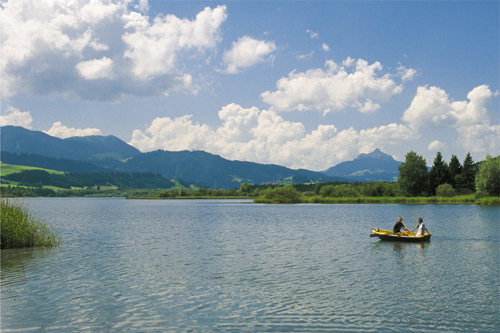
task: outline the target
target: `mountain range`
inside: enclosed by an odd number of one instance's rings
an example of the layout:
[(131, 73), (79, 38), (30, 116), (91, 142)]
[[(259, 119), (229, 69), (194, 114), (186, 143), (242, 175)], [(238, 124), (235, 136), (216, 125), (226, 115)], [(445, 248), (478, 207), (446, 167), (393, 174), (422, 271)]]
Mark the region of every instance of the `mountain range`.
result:
[(143, 153), (114, 136), (98, 136), (74, 137), (63, 139), (53, 137), (45, 133), (14, 126), (3, 126), (1, 130), (1, 159), (3, 163), (40, 167), (67, 172), (153, 172), (169, 179), (181, 179), (215, 188), (238, 188), (243, 181), (251, 184), (328, 182), (343, 181), (393, 181), (397, 175), (397, 168), (400, 163), (378, 149), (369, 154), (361, 154), (355, 160), (341, 163), (322, 172), (300, 169), (296, 170), (277, 165), (228, 160), (216, 155), (201, 151), (181, 151), (175, 152), (159, 150)]

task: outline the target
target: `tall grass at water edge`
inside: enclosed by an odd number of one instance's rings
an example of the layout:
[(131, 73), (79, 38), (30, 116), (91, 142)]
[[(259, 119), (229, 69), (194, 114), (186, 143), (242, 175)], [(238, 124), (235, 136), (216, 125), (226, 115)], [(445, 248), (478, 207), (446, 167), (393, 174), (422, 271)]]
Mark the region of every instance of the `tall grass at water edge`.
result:
[(58, 246), (63, 241), (56, 233), (51, 231), (48, 225), (35, 219), (28, 211), (27, 207), (21, 200), (4, 198), (0, 200), (1, 223), (0, 234), (0, 249), (51, 246)]
[(468, 204), (479, 203), (477, 199), (474, 198), (474, 195), (469, 195), (467, 196), (445, 197), (343, 197), (339, 198), (327, 197), (322, 197), (318, 196), (310, 198), (306, 201), (313, 203), (372, 203), (407, 204)]
[[(308, 203), (337, 204), (351, 204), (355, 203), (364, 204), (476, 204), (492, 206), (500, 206), (500, 197), (492, 197), (476, 198), (474, 194), (471, 195), (467, 195), (451, 197), (323, 197), (318, 195), (316, 196), (302, 196), (295, 202)], [(268, 199), (264, 197), (259, 197), (254, 199), (254, 203), (290, 203), (272, 199)]]

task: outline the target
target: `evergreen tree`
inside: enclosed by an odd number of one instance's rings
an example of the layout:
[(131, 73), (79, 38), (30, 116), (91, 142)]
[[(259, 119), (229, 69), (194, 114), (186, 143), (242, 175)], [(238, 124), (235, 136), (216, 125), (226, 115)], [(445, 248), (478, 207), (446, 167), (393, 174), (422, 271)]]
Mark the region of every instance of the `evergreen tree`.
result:
[(452, 155), (448, 167), (450, 179), (450, 184), (455, 190), (460, 182), (461, 170), (462, 169), (459, 161), (457, 156), (453, 154)]
[(471, 153), (467, 153), (462, 166), (461, 178), (461, 182), (460, 187), (467, 190), (471, 191), (475, 191), (475, 177), (476, 171), (474, 166), (474, 162), (470, 154)]
[(448, 166), (445, 161), (444, 161), (440, 152), (438, 152), (434, 160), (432, 168), (429, 173), (429, 191), (432, 195), (436, 195), (436, 190), (439, 185), (447, 183), (450, 183), (450, 178), (449, 173)]
[(315, 191), (316, 195), (319, 195), (320, 191), (322, 187), (320, 183), (316, 183), (315, 187)]
[(425, 194), (428, 188), (428, 173), (425, 159), (421, 156), (412, 151), (411, 151), (405, 155), (405, 160), (398, 168), (399, 174), (397, 183), (401, 193), (404, 195), (416, 196)]
[(485, 162), (480, 165), (479, 171), (476, 176), (476, 186), (478, 194), (482, 196), (487, 195), (496, 196), (500, 196), (500, 156), (493, 158), (487, 154)]

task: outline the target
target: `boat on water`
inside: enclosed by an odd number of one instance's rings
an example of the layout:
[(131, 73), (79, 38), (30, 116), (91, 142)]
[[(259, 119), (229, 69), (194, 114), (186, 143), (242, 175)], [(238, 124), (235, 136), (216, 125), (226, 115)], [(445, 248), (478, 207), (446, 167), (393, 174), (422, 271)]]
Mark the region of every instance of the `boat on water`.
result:
[(375, 228), (373, 228), (370, 237), (377, 237), (383, 240), (393, 241), (408, 242), (429, 242), (432, 235), (427, 233), (425, 235), (419, 236), (415, 233), (411, 232), (406, 235), (396, 234), (391, 230), (387, 230)]

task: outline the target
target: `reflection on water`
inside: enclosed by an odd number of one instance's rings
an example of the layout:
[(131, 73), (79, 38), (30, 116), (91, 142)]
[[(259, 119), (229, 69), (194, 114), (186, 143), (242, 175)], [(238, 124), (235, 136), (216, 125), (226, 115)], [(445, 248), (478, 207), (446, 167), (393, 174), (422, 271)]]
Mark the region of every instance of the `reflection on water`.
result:
[(39, 265), (45, 258), (58, 250), (53, 248), (25, 248), (23, 249), (9, 249), (1, 251), (1, 266), (2, 270), (0, 275), (2, 290), (1, 297), (2, 299), (15, 298), (19, 292), (28, 281), (33, 267)]
[[(65, 239), (59, 249), (2, 250), (1, 302), (2, 308), (2, 331), (25, 331), (43, 328), (52, 331), (158, 331), (229, 332), (298, 331), (307, 332), (468, 331), (497, 332), (499, 328), (499, 261), (498, 208), (467, 206), (342, 205), (258, 205), (235, 201), (138, 201), (118, 199), (31, 199), (29, 205), (35, 213), (53, 226)], [(372, 227), (390, 228), (399, 214), (412, 221), (421, 215), (434, 236), (429, 243), (384, 242), (368, 236)]]

